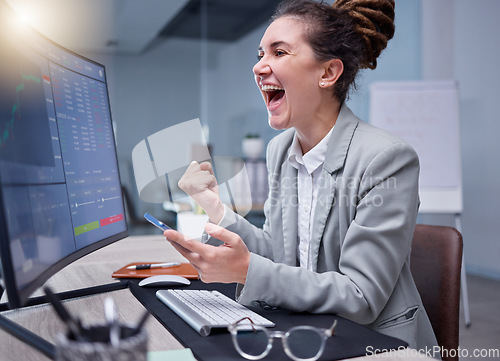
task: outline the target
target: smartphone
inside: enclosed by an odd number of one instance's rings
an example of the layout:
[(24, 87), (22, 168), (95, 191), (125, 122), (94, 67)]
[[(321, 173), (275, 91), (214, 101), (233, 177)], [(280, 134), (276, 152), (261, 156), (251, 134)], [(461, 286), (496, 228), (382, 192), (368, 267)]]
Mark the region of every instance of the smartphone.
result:
[(144, 215), (144, 218), (152, 224), (163, 231), (165, 231), (171, 228), (150, 214), (146, 212)]

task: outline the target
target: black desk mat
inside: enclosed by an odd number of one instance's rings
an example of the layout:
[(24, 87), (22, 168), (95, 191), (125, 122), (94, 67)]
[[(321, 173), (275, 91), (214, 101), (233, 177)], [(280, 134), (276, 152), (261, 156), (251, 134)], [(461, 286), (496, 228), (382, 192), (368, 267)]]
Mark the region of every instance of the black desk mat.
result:
[[(367, 347), (371, 346), (370, 350), (392, 350), (407, 346), (407, 342), (384, 335), (345, 319), (334, 315), (320, 315), (305, 313), (296, 313), (284, 310), (265, 310), (259, 307), (251, 309), (274, 322), (277, 326), (271, 330), (285, 331), (296, 325), (309, 325), (328, 329), (336, 318), (338, 322), (334, 337), (328, 338), (322, 357), (318, 360), (336, 360), (367, 355)], [(213, 330), (209, 336), (204, 337), (200, 335), (158, 299), (155, 294), (158, 289), (154, 288), (142, 288), (137, 285), (140, 280), (130, 280), (130, 289), (133, 294), (183, 346), (190, 348), (197, 359), (201, 361), (208, 361), (245, 360), (238, 353), (233, 346), (230, 334), (227, 330)], [(206, 284), (197, 280), (184, 289), (215, 289), (234, 299), (235, 284)], [(274, 340), (273, 349), (263, 360), (286, 360), (290, 358), (285, 354), (280, 340)]]

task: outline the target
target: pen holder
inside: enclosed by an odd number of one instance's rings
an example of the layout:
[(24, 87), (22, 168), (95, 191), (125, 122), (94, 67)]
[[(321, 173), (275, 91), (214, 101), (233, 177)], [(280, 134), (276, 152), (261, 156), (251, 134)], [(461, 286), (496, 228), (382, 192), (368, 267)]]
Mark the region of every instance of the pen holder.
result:
[(138, 331), (133, 328), (125, 326), (119, 326), (119, 337), (117, 343), (113, 345), (110, 341), (110, 326), (94, 326), (82, 330), (78, 340), (66, 334), (59, 334), (56, 339), (56, 361), (147, 361), (147, 331), (143, 328)]

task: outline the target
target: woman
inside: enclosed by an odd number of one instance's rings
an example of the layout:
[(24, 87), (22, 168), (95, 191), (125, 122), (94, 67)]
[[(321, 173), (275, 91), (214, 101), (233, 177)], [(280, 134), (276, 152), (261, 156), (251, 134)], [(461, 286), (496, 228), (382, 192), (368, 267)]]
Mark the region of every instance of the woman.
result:
[(270, 192), (264, 208), (266, 219), (263, 229), (258, 229), (223, 205), (219, 197), (217, 184), (210, 163), (191, 163), (179, 184), (206, 212), (212, 222), (206, 225), (206, 232), (212, 237), (208, 242), (216, 245), (214, 238), (224, 242), (218, 247), (186, 239), (175, 231), (166, 231), (165, 236), (196, 268), (204, 282), (238, 282), (237, 299), (244, 304), (258, 303), (298, 311), (321, 313), (335, 313), (384, 333), (403, 339), (416, 349), (431, 348), (437, 344), (411, 275), (409, 264), (410, 248), (418, 207), (418, 157), (412, 148), (399, 138), (359, 120), (344, 103), (359, 68), (376, 68), (376, 59), (394, 33), (394, 0), (339, 0), (332, 6), (309, 1), (294, 1), (281, 4), (263, 37), (258, 52), (259, 61), (253, 68), (256, 81), (267, 107), (270, 127), (284, 131), (270, 142), (267, 151)]

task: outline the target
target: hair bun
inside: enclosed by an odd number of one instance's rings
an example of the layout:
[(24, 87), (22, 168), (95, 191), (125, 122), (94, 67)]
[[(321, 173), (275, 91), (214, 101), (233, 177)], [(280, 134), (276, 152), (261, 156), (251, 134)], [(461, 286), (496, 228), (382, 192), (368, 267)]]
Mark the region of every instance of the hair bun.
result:
[(365, 54), (361, 64), (361, 68), (366, 68), (375, 69), (377, 65), (377, 59), (383, 49), (385, 49), (389, 40), (393, 37), (395, 29), (394, 20), (395, 14), (394, 10), (395, 4), (395, 0), (336, 0), (332, 6), (345, 11), (349, 14), (355, 23), (356, 29), (362, 38), (365, 45)]

